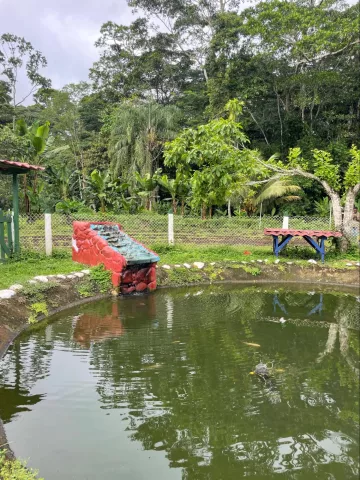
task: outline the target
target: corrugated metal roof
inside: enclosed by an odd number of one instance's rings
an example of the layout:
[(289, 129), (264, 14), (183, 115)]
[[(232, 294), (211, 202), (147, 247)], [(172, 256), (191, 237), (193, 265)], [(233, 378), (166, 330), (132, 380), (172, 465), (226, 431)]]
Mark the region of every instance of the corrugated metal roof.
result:
[(2, 159), (0, 159), (0, 170), (7, 170), (11, 168), (27, 170), (32, 170), (41, 171), (45, 170), (45, 167), (40, 166), (36, 165), (32, 165), (27, 163), (13, 161)]
[(304, 237), (304, 236), (325, 237), (327, 238), (332, 237), (342, 237), (342, 234), (339, 232), (326, 231), (314, 230), (309, 230), (287, 229), (265, 229), (264, 232), (265, 235), (288, 235)]

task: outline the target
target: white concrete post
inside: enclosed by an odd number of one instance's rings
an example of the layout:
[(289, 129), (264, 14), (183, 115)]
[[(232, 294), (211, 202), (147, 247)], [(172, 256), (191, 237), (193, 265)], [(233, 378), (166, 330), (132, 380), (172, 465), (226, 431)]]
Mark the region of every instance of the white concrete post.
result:
[(168, 216), (168, 241), (169, 245), (173, 245), (174, 243), (174, 217), (173, 213), (169, 213)]
[(289, 218), (288, 216), (284, 216), (283, 219), (283, 224), (282, 228), (284, 229), (288, 229), (289, 227)]
[(52, 255), (52, 229), (51, 214), (49, 213), (45, 213), (45, 249), (47, 257)]

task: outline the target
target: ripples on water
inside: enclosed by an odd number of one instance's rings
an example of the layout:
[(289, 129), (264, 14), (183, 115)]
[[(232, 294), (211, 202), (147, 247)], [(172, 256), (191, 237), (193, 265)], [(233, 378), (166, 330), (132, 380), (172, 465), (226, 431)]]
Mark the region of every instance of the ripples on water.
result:
[[(76, 308), (48, 324), (29, 331), (16, 341), (0, 364), (0, 415), (4, 422), (8, 438), (16, 454), (30, 459), (29, 464), (38, 468), (46, 480), (69, 478), (80, 479), (209, 479), (274, 478), (283, 473), (285, 478), (308, 479), (358, 479), (358, 412), (359, 304), (354, 296), (322, 294), (316, 292), (276, 291), (264, 288), (223, 286), (159, 291), (152, 295), (103, 301)], [(273, 366), (271, 378), (265, 381), (249, 373), (261, 361)]]

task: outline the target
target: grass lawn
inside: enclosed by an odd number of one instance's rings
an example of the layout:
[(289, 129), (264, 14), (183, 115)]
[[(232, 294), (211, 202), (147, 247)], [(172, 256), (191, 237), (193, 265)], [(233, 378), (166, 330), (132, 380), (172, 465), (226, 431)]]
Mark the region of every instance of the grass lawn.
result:
[[(268, 259), (271, 264), (275, 259), (270, 247), (255, 247), (248, 249), (238, 246), (193, 246), (185, 246), (181, 245), (171, 246), (164, 244), (155, 244), (150, 246), (161, 257), (161, 264), (173, 264), (190, 263), (195, 261), (210, 262), (243, 261), (262, 259)], [(22, 283), (37, 275), (66, 274), (83, 269), (87, 267), (71, 260), (70, 252), (63, 251), (57, 252), (51, 257), (38, 254), (30, 253), (23, 251), (21, 258), (0, 265), (0, 289), (4, 289), (16, 283)], [(320, 262), (314, 251), (309, 248), (288, 247), (279, 258), (281, 263), (289, 261), (302, 265), (309, 265), (307, 259), (314, 258)], [(324, 265), (335, 268), (344, 268), (348, 262), (359, 262), (359, 256), (358, 251), (344, 255), (338, 255), (330, 251), (326, 258)], [(250, 256), (244, 252), (251, 252)]]
[[(191, 263), (195, 261), (209, 262), (226, 261), (247, 261), (261, 259), (267, 259), (271, 262), (275, 261), (276, 257), (272, 254), (272, 249), (268, 247), (258, 247), (246, 248), (239, 246), (182, 246), (184, 245), (172, 246), (158, 244), (150, 247), (159, 254), (162, 264), (170, 264)], [(301, 264), (308, 264), (308, 259), (312, 258), (321, 263), (319, 256), (317, 256), (314, 250), (309, 247), (288, 247), (278, 256), (281, 262), (291, 261)], [(348, 262), (359, 262), (359, 250), (352, 253), (341, 255), (330, 252), (325, 255), (325, 266), (337, 268), (344, 268)], [(244, 253), (250, 251), (250, 255)]]
[(20, 259), (0, 264), (0, 289), (4, 289), (16, 283), (20, 283), (21, 284), (35, 276), (39, 275), (62, 274), (67, 274), (87, 268), (83, 265), (72, 261), (70, 254), (56, 254), (52, 257), (48, 257), (40, 255), (32, 254), (27, 257), (24, 251)]

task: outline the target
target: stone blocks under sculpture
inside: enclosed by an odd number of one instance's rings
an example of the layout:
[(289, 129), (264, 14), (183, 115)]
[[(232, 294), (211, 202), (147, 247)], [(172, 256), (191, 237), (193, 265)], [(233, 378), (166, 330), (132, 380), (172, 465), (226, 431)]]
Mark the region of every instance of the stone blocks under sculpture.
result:
[(123, 231), (121, 225), (107, 222), (73, 222), (72, 257), (74, 261), (93, 266), (103, 264), (107, 270), (112, 271), (112, 282), (115, 288), (120, 288), (121, 293), (127, 294), (134, 292), (151, 291), (156, 289), (156, 264), (159, 260), (157, 254), (148, 249), (128, 235)]

